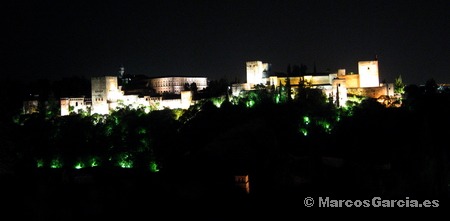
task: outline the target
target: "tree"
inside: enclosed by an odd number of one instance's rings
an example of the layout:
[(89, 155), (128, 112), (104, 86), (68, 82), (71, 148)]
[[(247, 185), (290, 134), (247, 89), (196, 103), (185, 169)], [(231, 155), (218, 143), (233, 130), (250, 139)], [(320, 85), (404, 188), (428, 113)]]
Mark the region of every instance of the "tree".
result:
[(195, 82), (192, 82), (190, 85), (190, 89), (195, 95), (198, 91), (198, 90), (197, 86)]
[(292, 76), (301, 76), (301, 69), (299, 65), (294, 65), (292, 69)]
[(228, 88), (229, 84), (227, 80), (224, 78), (222, 78), (218, 80), (211, 80), (208, 85), (208, 86), (204, 91), (207, 97), (218, 97), (224, 95), (228, 95)]
[(425, 93), (428, 94), (436, 94), (437, 92), (438, 85), (437, 85), (436, 81), (432, 78), (428, 80), (427, 80), (425, 84)]
[(302, 100), (306, 99), (307, 93), (308, 88), (309, 90), (309, 84), (305, 78), (304, 76), (301, 76), (298, 84), (299, 84), (298, 88), (298, 92), (296, 98), (298, 100)]
[(292, 94), (291, 91), (290, 76), (292, 76), (292, 71), (291, 66), (289, 63), (287, 70), (287, 77), (285, 87), (287, 99), (288, 102), (292, 100), (291, 95)]
[(286, 84), (285, 86), (286, 88), (287, 100), (289, 103), (292, 99), (292, 96), (291, 98), (292, 94), (290, 80), (289, 75), (286, 80)]
[(395, 79), (394, 88), (394, 92), (397, 94), (404, 94), (405, 92), (405, 84), (403, 83), (401, 75), (400, 75)]
[(302, 76), (306, 75), (307, 70), (307, 66), (303, 64), (301, 64), (300, 69), (300, 73)]
[(307, 67), (306, 65), (302, 64), (300, 66), (298, 65), (294, 65), (292, 68), (292, 73), (291, 71), (292, 76), (304, 76), (306, 75)]
[(186, 82), (184, 85), (184, 89), (185, 91), (189, 91), (190, 90), (190, 86), (189, 83)]
[(48, 101), (44, 102), (46, 103), (45, 111), (45, 115), (47, 119), (55, 117), (59, 115), (60, 113), (60, 108), (59, 103), (56, 99), (53, 93), (54, 92), (50, 92), (48, 96)]
[(287, 74), (289, 77), (292, 73), (292, 69), (290, 63), (287, 68)]
[(261, 84), (257, 84), (252, 87), (256, 90), (262, 90), (266, 89), (266, 86), (264, 84), (260, 83)]

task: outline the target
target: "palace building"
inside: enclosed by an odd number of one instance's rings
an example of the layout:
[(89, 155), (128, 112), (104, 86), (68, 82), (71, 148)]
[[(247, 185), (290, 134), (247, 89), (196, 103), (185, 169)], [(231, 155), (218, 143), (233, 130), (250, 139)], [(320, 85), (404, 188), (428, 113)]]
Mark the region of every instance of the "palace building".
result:
[[(140, 108), (159, 110), (167, 108), (172, 109), (187, 109), (193, 104), (193, 96), (192, 91), (185, 90), (185, 84), (191, 86), (195, 84), (198, 90), (202, 90), (207, 87), (207, 77), (164, 77), (147, 79), (158, 95), (154, 96), (134, 94), (125, 94), (125, 92), (119, 84), (117, 76), (91, 77), (91, 98), (82, 97), (68, 98), (60, 98), (61, 112), (61, 116), (69, 115), (71, 113), (78, 113), (84, 111), (90, 114), (99, 114), (103, 115), (108, 114), (112, 111), (123, 107)], [(162, 93), (169, 93), (179, 95), (178, 98), (164, 99)]]

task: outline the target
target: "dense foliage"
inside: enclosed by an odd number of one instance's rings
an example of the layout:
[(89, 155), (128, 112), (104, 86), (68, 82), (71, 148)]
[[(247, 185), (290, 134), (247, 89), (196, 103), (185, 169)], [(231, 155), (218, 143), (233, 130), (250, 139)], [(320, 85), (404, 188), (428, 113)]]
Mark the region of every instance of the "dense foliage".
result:
[(303, 94), (292, 99), (278, 99), (287, 94), (281, 90), (255, 90), (231, 99), (227, 96), (206, 98), (187, 110), (164, 110), (147, 113), (143, 110), (126, 108), (115, 111), (108, 115), (87, 115), (51, 116), (47, 114), (17, 115), (10, 122), (3, 119), (2, 148), (2, 157), (13, 165), (14, 170), (20, 171), (38, 168), (57, 168), (76, 169), (92, 167), (115, 168), (135, 168), (153, 172), (160, 172), (176, 174), (214, 174), (218, 176), (233, 174), (250, 174), (258, 185), (253, 189), (276, 193), (293, 191), (336, 194), (394, 197), (405, 196), (417, 197), (430, 196), (442, 197), (447, 195), (449, 153), (445, 138), (450, 134), (450, 128), (441, 126), (450, 124), (450, 95), (445, 92), (439, 92), (431, 81), (425, 91), (415, 85), (406, 87), (401, 107), (387, 107), (373, 99), (364, 99), (360, 102), (349, 102), (345, 108), (337, 108), (318, 90), (304, 89)]

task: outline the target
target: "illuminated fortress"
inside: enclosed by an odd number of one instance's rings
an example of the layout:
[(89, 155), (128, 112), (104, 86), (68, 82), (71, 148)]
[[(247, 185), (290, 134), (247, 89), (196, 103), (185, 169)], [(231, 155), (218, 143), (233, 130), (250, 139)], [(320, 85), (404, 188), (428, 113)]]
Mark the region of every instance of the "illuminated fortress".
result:
[(328, 97), (332, 97), (334, 102), (340, 106), (345, 106), (347, 99), (349, 95), (354, 95), (375, 98), (382, 96), (390, 96), (394, 95), (394, 89), (393, 84), (379, 84), (379, 77), (378, 60), (373, 60), (369, 61), (358, 61), (358, 74), (351, 73), (347, 74), (345, 69), (339, 69), (336, 73), (312, 74), (307, 74), (300, 76), (290, 76), (272, 75), (270, 72), (270, 64), (259, 61), (250, 61), (246, 62), (247, 78), (247, 83), (232, 85), (232, 95), (237, 97), (243, 91), (255, 89), (255, 86), (260, 85), (277, 88), (286, 84), (288, 79), (293, 91), (292, 96), (298, 93), (298, 89), (301, 84), (306, 87), (317, 89), (321, 89)]
[[(194, 103), (193, 96), (193, 91), (188, 89), (194, 85), (197, 91), (207, 89), (207, 77), (183, 76), (169, 76), (144, 79), (145, 85), (155, 91), (153, 95), (147, 94), (143, 95), (129, 90), (124, 91), (119, 83), (119, 79), (127, 83), (132, 80), (123, 77), (123, 67), (117, 76), (91, 77), (91, 97), (70, 97), (60, 98), (60, 115), (64, 116), (73, 113), (99, 114), (104, 115), (118, 109), (127, 107), (136, 109), (141, 107), (146, 111), (167, 109), (187, 109)], [(358, 73), (346, 73), (346, 69), (340, 69), (332, 73), (317, 73), (288, 76), (284, 74), (272, 74), (271, 69), (271, 64), (260, 61), (246, 61), (246, 83), (236, 84), (231, 84), (231, 95), (238, 98), (242, 92), (254, 90), (258, 88), (264, 87), (277, 89), (287, 85), (288, 80), (291, 90), (291, 95), (293, 99), (299, 92), (300, 87), (322, 90), (327, 97), (336, 105), (341, 107), (346, 105), (349, 96), (357, 96), (375, 98), (394, 96), (394, 84), (380, 84), (379, 77), (378, 59), (358, 62)], [(24, 102), (24, 113), (37, 112), (37, 103)], [(178, 98), (164, 99), (163, 94), (179, 95)]]

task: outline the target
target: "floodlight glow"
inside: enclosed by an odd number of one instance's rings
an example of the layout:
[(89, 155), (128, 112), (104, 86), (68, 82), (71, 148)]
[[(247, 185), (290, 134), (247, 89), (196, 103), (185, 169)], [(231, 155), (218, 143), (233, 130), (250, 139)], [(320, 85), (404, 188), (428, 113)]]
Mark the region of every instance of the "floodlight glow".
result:
[(308, 134), (308, 132), (306, 128), (300, 128), (300, 132), (305, 136), (309, 135)]
[(174, 109), (172, 110), (174, 114), (174, 118), (175, 120), (179, 120), (179, 119), (184, 113), (184, 109), (176, 108), (178, 109)]
[(303, 119), (303, 121), (305, 125), (309, 125), (310, 121), (311, 122), (309, 117), (308, 116), (304, 116)]
[(53, 168), (62, 168), (63, 165), (61, 160), (58, 158), (56, 158), (52, 160), (51, 163), (50, 167)]
[(215, 97), (211, 98), (211, 100), (216, 107), (219, 108), (220, 108), (222, 104), (225, 100), (226, 98), (222, 96), (223, 97)]
[(322, 121), (318, 121), (317, 124), (321, 126), (324, 130), (325, 132), (330, 133), (331, 131), (331, 124), (328, 122), (324, 120), (320, 120)]
[(275, 96), (275, 103), (278, 104), (280, 103), (280, 96), (281, 95), (277, 94)]
[(246, 102), (246, 107), (248, 108), (252, 108), (255, 104), (256, 102), (254, 100), (250, 100)]
[(153, 172), (159, 172), (158, 164), (154, 161), (151, 161), (150, 164), (150, 171)]
[(85, 166), (83, 162), (79, 162), (73, 167), (76, 169), (81, 169), (85, 167)]
[(38, 159), (37, 161), (36, 159), (36, 164), (37, 168), (43, 168), (44, 167), (44, 163), (43, 159)]
[(95, 167), (99, 165), (97, 159), (94, 157), (90, 159), (89, 163), (91, 167)]
[(118, 163), (120, 167), (125, 168), (131, 168), (133, 167), (133, 163), (132, 159), (129, 158), (132, 157), (128, 154), (121, 154), (120, 158), (118, 159)]

